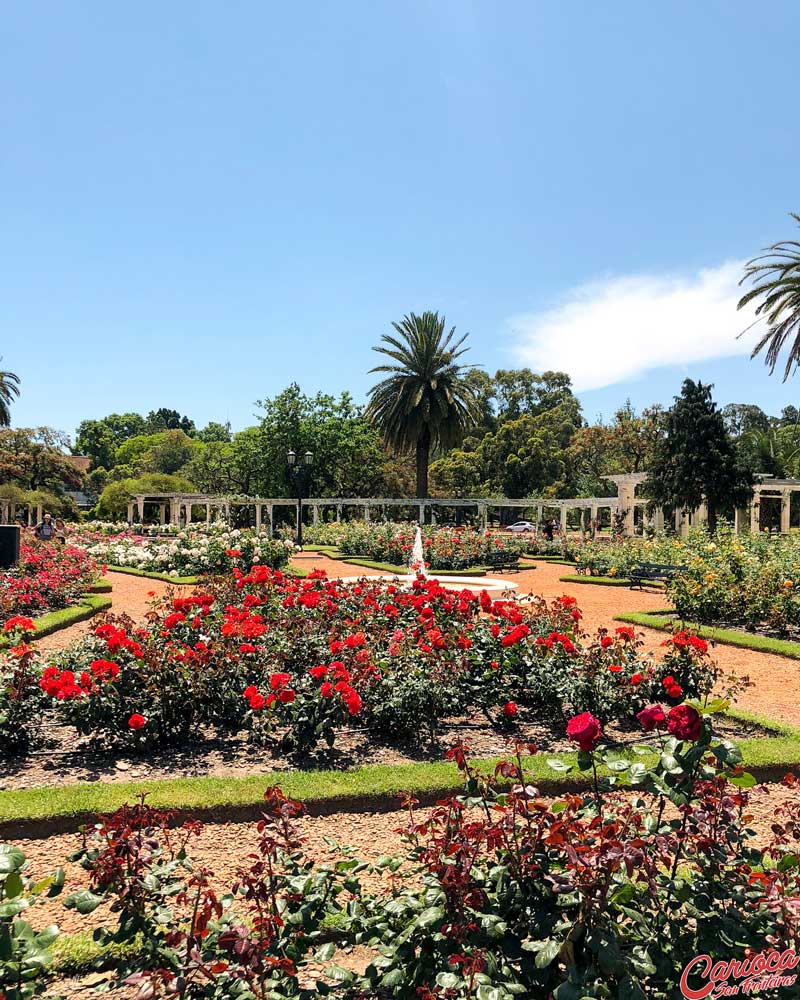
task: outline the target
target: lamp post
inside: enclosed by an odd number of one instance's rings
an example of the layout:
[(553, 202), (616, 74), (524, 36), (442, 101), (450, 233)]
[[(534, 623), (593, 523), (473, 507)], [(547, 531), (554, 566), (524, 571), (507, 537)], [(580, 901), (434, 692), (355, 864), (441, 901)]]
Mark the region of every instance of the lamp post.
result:
[(287, 454), (287, 462), (290, 480), (294, 483), (297, 500), (297, 528), (296, 543), (299, 548), (303, 546), (302, 527), (302, 501), (310, 481), (313, 462), (313, 452), (307, 451), (303, 454), (302, 461), (298, 462), (296, 453), (291, 449)]

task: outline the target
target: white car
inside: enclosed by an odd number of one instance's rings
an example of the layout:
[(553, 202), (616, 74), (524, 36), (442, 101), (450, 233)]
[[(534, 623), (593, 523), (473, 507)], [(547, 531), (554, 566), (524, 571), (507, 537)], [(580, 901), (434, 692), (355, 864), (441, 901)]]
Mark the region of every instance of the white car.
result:
[(517, 533), (524, 533), (533, 532), (536, 530), (536, 526), (532, 522), (521, 520), (508, 526), (506, 530)]

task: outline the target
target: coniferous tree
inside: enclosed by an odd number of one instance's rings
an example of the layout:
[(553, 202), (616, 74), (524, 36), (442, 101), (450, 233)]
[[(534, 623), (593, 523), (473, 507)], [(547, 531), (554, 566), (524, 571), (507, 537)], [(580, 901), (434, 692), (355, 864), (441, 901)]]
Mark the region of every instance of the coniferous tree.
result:
[(723, 415), (711, 398), (711, 386), (685, 379), (681, 393), (665, 416), (666, 434), (657, 447), (646, 488), (649, 497), (657, 504), (687, 510), (697, 509), (704, 502), (707, 506), (709, 528), (714, 531), (720, 511), (746, 504), (751, 496), (753, 477), (740, 461), (733, 441), (726, 428)]

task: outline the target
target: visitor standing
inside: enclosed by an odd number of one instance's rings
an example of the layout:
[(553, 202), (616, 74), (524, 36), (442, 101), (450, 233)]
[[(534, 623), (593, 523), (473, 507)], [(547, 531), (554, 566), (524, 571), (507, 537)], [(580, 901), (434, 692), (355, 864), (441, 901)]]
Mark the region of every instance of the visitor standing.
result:
[(55, 531), (55, 538), (60, 544), (64, 545), (66, 541), (66, 530), (65, 523), (61, 517), (56, 518), (54, 523)]
[(52, 540), (56, 532), (55, 526), (53, 523), (51, 513), (45, 513), (42, 520), (35, 528), (35, 535), (38, 539), (48, 541)]

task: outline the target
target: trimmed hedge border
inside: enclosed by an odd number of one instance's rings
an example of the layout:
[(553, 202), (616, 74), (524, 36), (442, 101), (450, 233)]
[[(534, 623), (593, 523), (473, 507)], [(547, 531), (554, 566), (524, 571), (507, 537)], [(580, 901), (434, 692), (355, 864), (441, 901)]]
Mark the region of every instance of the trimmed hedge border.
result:
[[(367, 765), (348, 771), (319, 771), (271, 772), (246, 778), (200, 777), (117, 783), (82, 782), (70, 785), (5, 791), (0, 794), (0, 838), (41, 838), (74, 831), (77, 826), (91, 821), (98, 812), (111, 812), (146, 789), (150, 806), (177, 809), (180, 822), (189, 816), (209, 822), (253, 821), (259, 818), (265, 787), (277, 783), (287, 795), (303, 801), (312, 817), (340, 812), (390, 811), (398, 808), (398, 796), (410, 792), (424, 804), (430, 804), (462, 787), (457, 766), (446, 761), (396, 765)], [(761, 727), (775, 735), (739, 740), (745, 767), (762, 780), (778, 780), (792, 767), (800, 766), (800, 729), (743, 712), (730, 711), (729, 716)], [(589, 787), (589, 778), (581, 774), (559, 775), (547, 765), (547, 758), (575, 764), (576, 753), (529, 756), (524, 761), (530, 779), (548, 795)], [(479, 766), (493, 768), (501, 758), (477, 760)]]
[[(50, 612), (34, 620), (36, 628), (35, 636), (32, 642), (73, 625), (89, 619), (112, 606), (111, 598), (86, 593), (77, 604), (56, 611)], [(7, 637), (0, 636), (0, 651), (12, 644)]]
[[(338, 548), (334, 546), (317, 546), (309, 545), (306, 552), (316, 552), (331, 559), (345, 563), (396, 575), (404, 575), (409, 573), (409, 568), (393, 564), (379, 562), (356, 556), (343, 556)], [(451, 576), (485, 576), (494, 572), (502, 576), (502, 572), (490, 566), (474, 566), (462, 569), (442, 570), (428, 569), (429, 577), (437, 578)], [(523, 570), (536, 568), (535, 564), (520, 560), (519, 569)]]
[[(560, 582), (579, 584), (591, 584), (599, 586), (614, 587), (632, 587), (632, 582), (629, 578), (600, 576), (593, 576), (586, 574), (569, 574), (559, 578)], [(665, 590), (664, 584), (657, 582), (649, 583), (646, 585), (654, 589)]]
[(644, 627), (673, 632), (676, 626), (693, 631), (698, 635), (722, 645), (730, 645), (759, 652), (770, 653), (792, 659), (800, 659), (800, 643), (767, 637), (744, 632), (685, 622), (681, 621), (673, 611), (665, 609), (660, 611), (626, 613), (615, 616), (615, 620)]
[(571, 567), (574, 567), (578, 564), (563, 557), (559, 556), (537, 555), (529, 552), (524, 554), (528, 558), (538, 562), (542, 562)]
[(146, 571), (130, 567), (125, 567), (107, 564), (106, 571), (125, 574), (135, 576), (160, 580), (177, 585), (195, 585), (201, 582), (202, 578), (198, 576), (182, 576), (174, 577), (167, 574), (154, 571)]

